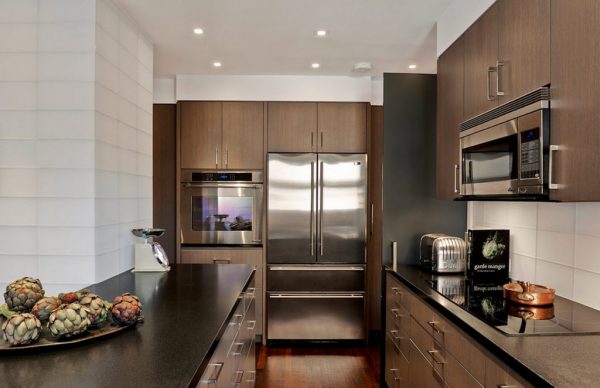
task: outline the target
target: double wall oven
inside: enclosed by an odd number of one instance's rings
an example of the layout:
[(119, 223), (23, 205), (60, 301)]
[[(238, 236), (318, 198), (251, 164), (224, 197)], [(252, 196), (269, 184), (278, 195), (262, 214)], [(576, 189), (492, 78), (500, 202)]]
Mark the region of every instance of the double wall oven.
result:
[(213, 246), (217, 245), (242, 246), (262, 246), (262, 214), (263, 192), (263, 173), (259, 171), (204, 171), (184, 169), (181, 175), (181, 204), (180, 208), (181, 236), (181, 242), (185, 245), (200, 245)]

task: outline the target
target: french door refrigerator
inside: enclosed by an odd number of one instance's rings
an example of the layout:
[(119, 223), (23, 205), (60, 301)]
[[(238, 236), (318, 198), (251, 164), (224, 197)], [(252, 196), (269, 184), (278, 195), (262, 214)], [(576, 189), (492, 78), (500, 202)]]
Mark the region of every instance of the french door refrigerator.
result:
[(366, 248), (367, 158), (365, 154), (335, 154), (297, 153), (276, 154), (268, 154), (267, 179), (268, 193), (267, 262), (267, 340), (365, 340), (365, 282)]

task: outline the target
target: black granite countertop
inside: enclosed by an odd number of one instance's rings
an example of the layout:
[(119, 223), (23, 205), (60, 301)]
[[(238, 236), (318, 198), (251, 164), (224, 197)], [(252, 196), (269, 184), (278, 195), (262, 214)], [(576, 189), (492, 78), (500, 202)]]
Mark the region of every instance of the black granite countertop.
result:
[(181, 265), (173, 266), (169, 273), (132, 273), (128, 271), (90, 287), (92, 291), (109, 300), (120, 294), (128, 291), (138, 296), (143, 304), (144, 323), (114, 336), (64, 349), (11, 355), (0, 355), (0, 386), (15, 387), (146, 387), (188, 387), (198, 380), (207, 362), (216, 339), (220, 337), (239, 295), (250, 280), (253, 270), (247, 265)]
[(503, 361), (514, 370), (537, 387), (600, 387), (600, 335), (594, 334), (582, 335), (507, 336), (480, 320), (429, 287), (427, 280), (436, 279), (436, 275), (422, 271), (417, 266), (400, 265), (394, 270), (386, 266), (385, 271), (393, 275), (429, 305), (463, 330), (490, 352)]

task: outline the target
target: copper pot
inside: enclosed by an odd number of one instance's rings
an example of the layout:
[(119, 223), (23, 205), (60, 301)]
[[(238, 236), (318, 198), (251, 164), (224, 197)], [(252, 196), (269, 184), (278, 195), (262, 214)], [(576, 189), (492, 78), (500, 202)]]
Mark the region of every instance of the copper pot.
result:
[(508, 314), (515, 317), (521, 318), (524, 320), (546, 320), (554, 318), (554, 305), (544, 306), (529, 306), (514, 304), (509, 302), (505, 304), (505, 309)]
[(518, 304), (530, 306), (540, 306), (549, 305), (553, 303), (555, 299), (555, 290), (547, 287), (527, 282), (518, 281), (515, 283), (510, 283), (503, 285), (503, 295), (506, 300)]

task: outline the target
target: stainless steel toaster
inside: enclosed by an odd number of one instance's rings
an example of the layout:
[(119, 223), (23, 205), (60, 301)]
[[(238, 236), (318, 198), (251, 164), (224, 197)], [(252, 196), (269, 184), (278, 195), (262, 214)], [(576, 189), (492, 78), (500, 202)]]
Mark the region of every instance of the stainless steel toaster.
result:
[(465, 241), (461, 238), (449, 236), (444, 234), (426, 234), (421, 237), (420, 244), (420, 261), (422, 266), (427, 270), (439, 273), (460, 273), (465, 271), (467, 250)]

